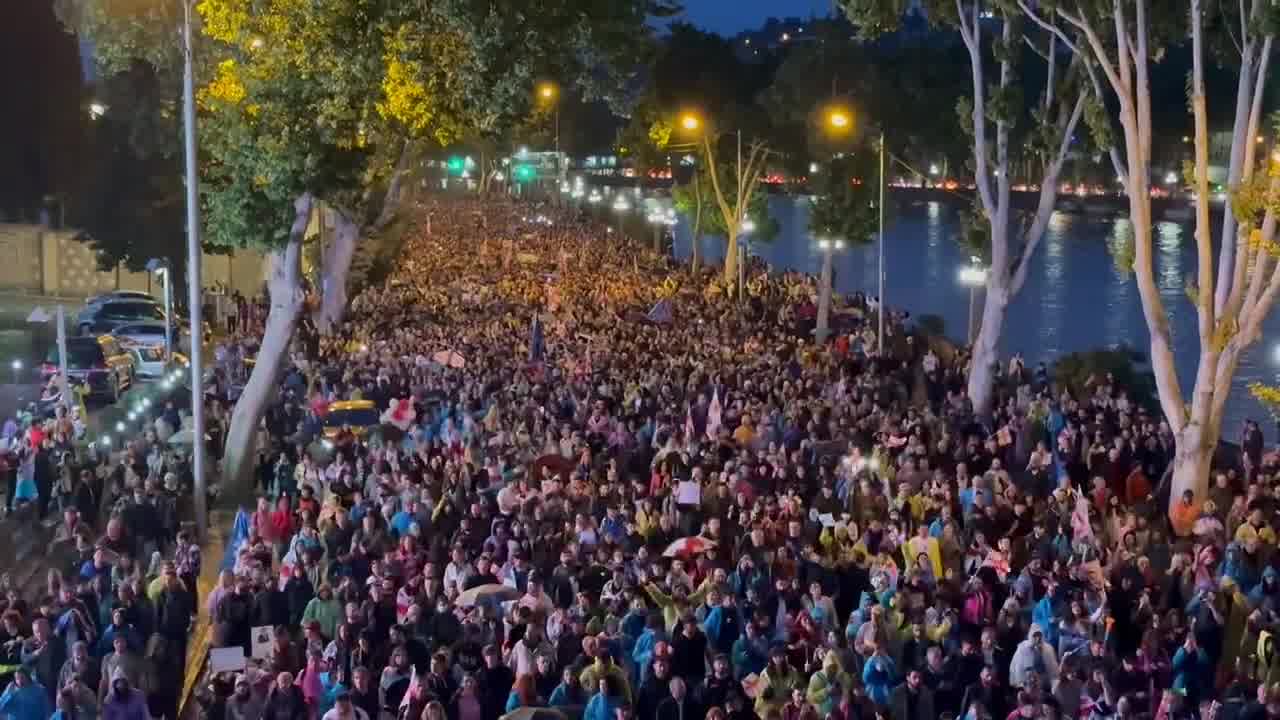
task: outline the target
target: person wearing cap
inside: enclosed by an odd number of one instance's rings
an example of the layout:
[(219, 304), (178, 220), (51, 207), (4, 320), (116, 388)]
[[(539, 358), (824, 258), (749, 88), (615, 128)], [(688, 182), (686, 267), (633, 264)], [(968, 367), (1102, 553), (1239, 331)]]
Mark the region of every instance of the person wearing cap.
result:
[(242, 673), (236, 676), (233, 692), (226, 702), (226, 720), (261, 720), (265, 698), (253, 690), (251, 683), (246, 674)]

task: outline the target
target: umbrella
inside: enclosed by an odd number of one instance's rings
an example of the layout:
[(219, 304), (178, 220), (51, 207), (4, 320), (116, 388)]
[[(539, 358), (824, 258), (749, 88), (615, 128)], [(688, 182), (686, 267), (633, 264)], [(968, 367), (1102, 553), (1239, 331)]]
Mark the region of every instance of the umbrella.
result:
[(521, 594), (515, 589), (502, 584), (485, 584), (462, 592), (457, 598), (455, 604), (460, 607), (474, 607), (478, 605), (504, 602), (517, 599)]
[(542, 468), (547, 468), (550, 474), (559, 476), (563, 479), (567, 479), (577, 464), (559, 454), (552, 453), (541, 456), (529, 467), (528, 477), (534, 482), (540, 481), (542, 474)]
[(438, 364), (451, 367), (458, 369), (464, 368), (466, 364), (464, 357), (453, 349), (433, 353), (432, 360)]
[(666, 557), (670, 557), (694, 555), (700, 554), (717, 546), (715, 542), (706, 538), (699, 536), (692, 536), (679, 539), (670, 544), (662, 554)]
[(568, 716), (563, 712), (555, 708), (539, 707), (522, 707), (501, 716), (499, 720), (567, 720)]

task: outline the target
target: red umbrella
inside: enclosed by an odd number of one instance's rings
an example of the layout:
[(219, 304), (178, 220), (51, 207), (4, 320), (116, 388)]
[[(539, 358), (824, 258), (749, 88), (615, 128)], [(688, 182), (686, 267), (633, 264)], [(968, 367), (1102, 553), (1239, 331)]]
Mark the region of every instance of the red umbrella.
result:
[(697, 555), (717, 547), (716, 542), (700, 536), (692, 536), (679, 539), (675, 541), (668, 546), (662, 554), (666, 557), (689, 556)]

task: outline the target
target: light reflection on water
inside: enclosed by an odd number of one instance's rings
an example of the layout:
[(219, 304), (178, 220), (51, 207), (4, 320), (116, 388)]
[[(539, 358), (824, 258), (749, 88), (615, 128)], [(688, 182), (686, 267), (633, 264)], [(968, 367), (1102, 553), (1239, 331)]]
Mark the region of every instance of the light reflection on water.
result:
[[(1022, 294), (1010, 304), (1001, 353), (1022, 352), (1029, 365), (1061, 354), (1125, 342), (1145, 353), (1149, 340), (1132, 274), (1119, 272), (1110, 253), (1128, 221), (1054, 213), (1040, 251), (1033, 260)], [(949, 336), (963, 338), (967, 328), (968, 292), (957, 280), (958, 268), (969, 259), (957, 241), (961, 229), (956, 205), (929, 202), (900, 208), (886, 231), (886, 296), (890, 305), (918, 314), (942, 316)], [(1155, 258), (1157, 283), (1171, 321), (1176, 362), (1185, 392), (1190, 393), (1198, 351), (1194, 311), (1183, 290), (1187, 274), (1197, 267), (1191, 227), (1162, 221), (1155, 229)], [(1275, 434), (1264, 410), (1247, 395), (1246, 384), (1252, 380), (1278, 381), (1277, 370), (1267, 338), (1280, 338), (1280, 313), (1276, 311), (1264, 323), (1263, 338), (1241, 361), (1227, 412), (1223, 436), (1238, 441), (1244, 418), (1258, 418), (1269, 438)], [(754, 243), (753, 250), (777, 269), (792, 268), (817, 273), (822, 259), (806, 229), (808, 205), (790, 198), (772, 197), (770, 206), (781, 227), (778, 238), (771, 244)], [(860, 291), (876, 294), (876, 242), (863, 246), (850, 248), (834, 258), (836, 285), (840, 292)], [(706, 259), (723, 257), (722, 239), (704, 237), (700, 246)], [(681, 223), (677, 229), (677, 251), (683, 256), (689, 253), (688, 227)]]

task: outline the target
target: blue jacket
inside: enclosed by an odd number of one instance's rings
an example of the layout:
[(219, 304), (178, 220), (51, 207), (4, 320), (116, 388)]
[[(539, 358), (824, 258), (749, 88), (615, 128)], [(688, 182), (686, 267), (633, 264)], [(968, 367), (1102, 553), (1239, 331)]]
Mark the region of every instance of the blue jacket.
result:
[(580, 685), (576, 685), (571, 688), (562, 682), (555, 687), (547, 703), (551, 707), (578, 706), (585, 705), (587, 700), (585, 691)]
[(864, 665), (862, 677), (866, 695), (878, 705), (886, 705), (889, 701), (891, 691), (895, 684), (896, 670), (893, 660), (885, 655), (877, 655), (868, 660)]
[(15, 684), (10, 684), (0, 697), (0, 712), (9, 720), (47, 720), (51, 713), (47, 692), (43, 686), (33, 680), (24, 687), (20, 688)]
[(597, 691), (591, 698), (587, 704), (582, 716), (582, 720), (615, 720), (616, 710), (620, 703), (618, 699), (607, 696)]

